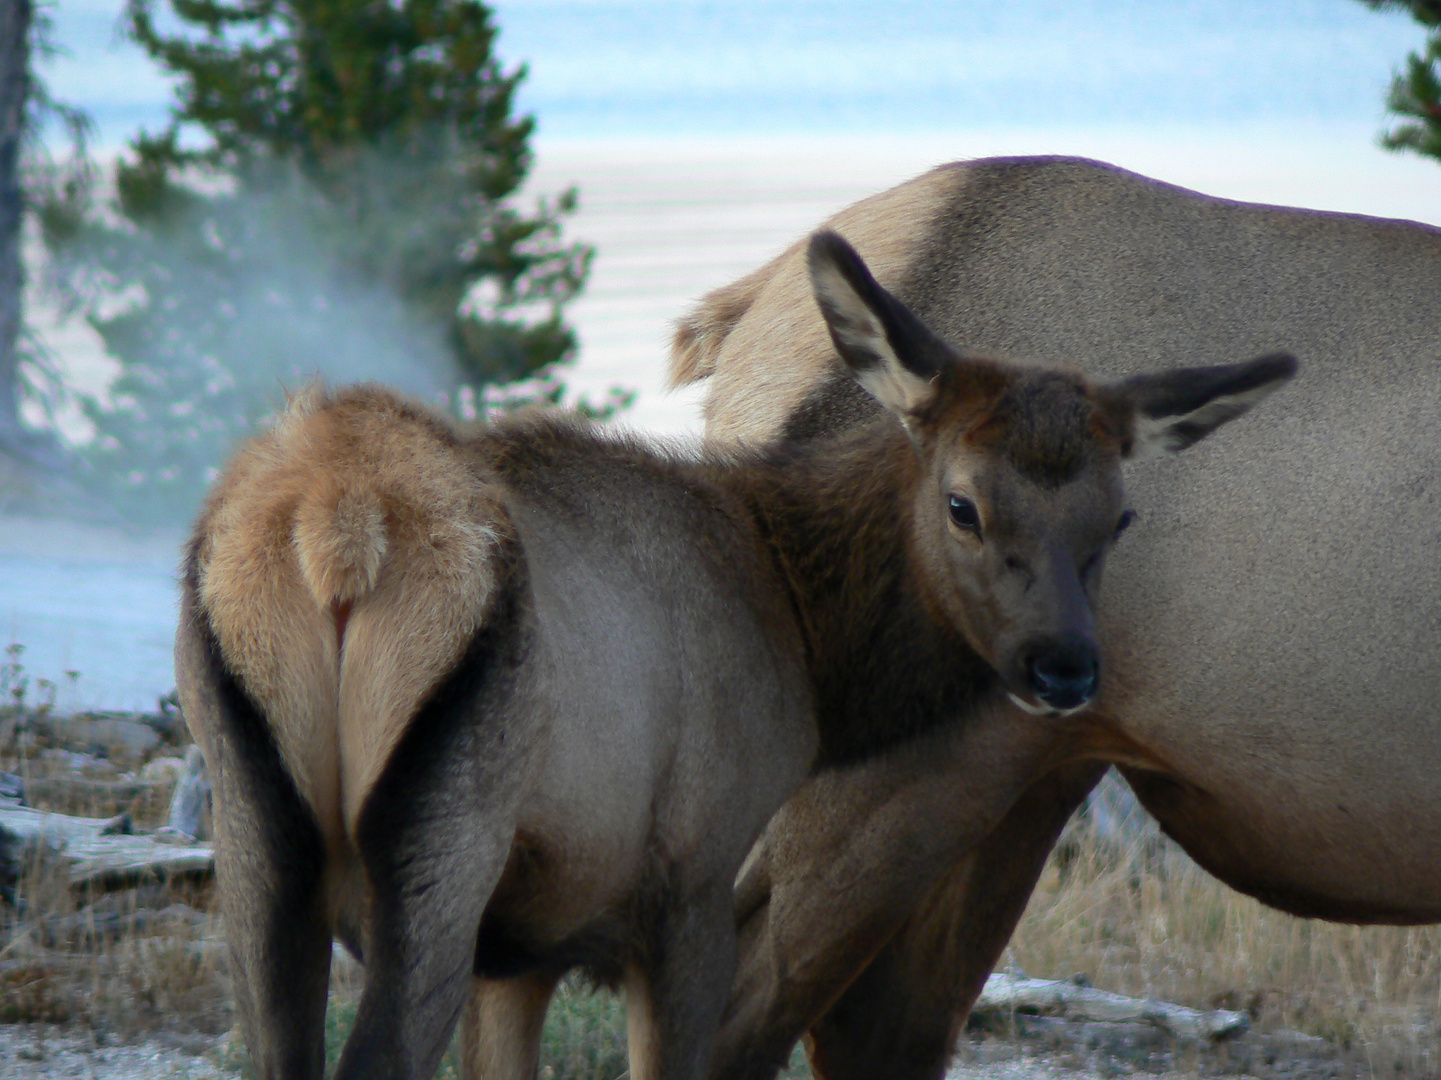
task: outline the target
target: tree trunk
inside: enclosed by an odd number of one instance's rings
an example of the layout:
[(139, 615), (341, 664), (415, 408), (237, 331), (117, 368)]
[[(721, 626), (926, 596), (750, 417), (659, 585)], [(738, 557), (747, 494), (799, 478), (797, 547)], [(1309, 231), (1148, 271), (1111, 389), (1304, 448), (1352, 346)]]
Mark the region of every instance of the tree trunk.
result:
[(20, 173), (22, 144), (25, 134), (26, 104), (29, 93), (29, 55), (33, 9), (32, 0), (0, 0), (0, 452), (18, 450), (24, 443), (19, 414), (19, 359), (17, 350), (22, 320), (22, 296), (24, 280), (21, 249), (24, 200)]

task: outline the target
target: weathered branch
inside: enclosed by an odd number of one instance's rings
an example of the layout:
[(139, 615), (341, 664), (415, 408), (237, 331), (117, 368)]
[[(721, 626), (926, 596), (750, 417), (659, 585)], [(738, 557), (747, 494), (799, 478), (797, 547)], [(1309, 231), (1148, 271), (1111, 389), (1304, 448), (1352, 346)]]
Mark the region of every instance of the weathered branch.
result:
[(38, 812), (28, 808), (0, 805), (0, 827), (13, 838), (7, 849), (22, 852), (46, 851), (67, 863), (71, 888), (111, 889), (151, 879), (181, 876), (208, 876), (214, 869), (213, 849), (207, 844), (165, 842), (147, 836), (115, 835), (106, 832), (107, 820)]
[(1065, 1017), (1070, 1019), (1109, 1022), (1148, 1022), (1181, 1037), (1213, 1040), (1243, 1034), (1251, 1023), (1246, 1013), (1226, 1010), (1202, 1011), (1151, 999), (1136, 999), (1069, 982), (1027, 978), (1001, 973), (990, 975), (973, 1011), (980, 1013), (1020, 1012)]
[(182, 838), (187, 837), (193, 839), (202, 837), (205, 823), (205, 815), (210, 803), (211, 787), (203, 755), (198, 747), (192, 745), (187, 751), (185, 759), (185, 771), (177, 781), (169, 806), (166, 832)]

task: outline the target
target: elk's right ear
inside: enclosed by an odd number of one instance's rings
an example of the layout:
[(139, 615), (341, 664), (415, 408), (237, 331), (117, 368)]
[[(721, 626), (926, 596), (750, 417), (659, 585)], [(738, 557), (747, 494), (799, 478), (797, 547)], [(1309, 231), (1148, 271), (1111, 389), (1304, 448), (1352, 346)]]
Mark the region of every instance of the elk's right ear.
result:
[(1099, 388), (1098, 397), (1114, 428), (1126, 433), (1122, 441), (1122, 455), (1135, 461), (1188, 448), (1226, 422), (1239, 417), (1294, 376), (1298, 366), (1295, 357), (1280, 352), (1235, 365), (1182, 369), (1135, 377)]
[(904, 420), (925, 408), (936, 392), (935, 381), (945, 364), (953, 361), (956, 355), (896, 298), (879, 285), (853, 247), (833, 231), (820, 231), (809, 242), (808, 263), (813, 290), (836, 349), (862, 387)]

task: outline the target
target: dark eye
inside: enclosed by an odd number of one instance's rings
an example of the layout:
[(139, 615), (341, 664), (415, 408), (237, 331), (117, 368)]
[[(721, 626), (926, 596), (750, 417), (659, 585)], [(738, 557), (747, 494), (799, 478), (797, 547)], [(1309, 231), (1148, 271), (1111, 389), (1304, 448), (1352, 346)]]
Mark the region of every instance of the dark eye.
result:
[(949, 498), (949, 511), (951, 519), (957, 526), (972, 532), (979, 537), (981, 530), (981, 524), (978, 511), (974, 503), (968, 498), (952, 494)]
[(1131, 509), (1126, 509), (1120, 517), (1113, 533), (1112, 540), (1117, 540), (1132, 523), (1136, 517), (1135, 511)]

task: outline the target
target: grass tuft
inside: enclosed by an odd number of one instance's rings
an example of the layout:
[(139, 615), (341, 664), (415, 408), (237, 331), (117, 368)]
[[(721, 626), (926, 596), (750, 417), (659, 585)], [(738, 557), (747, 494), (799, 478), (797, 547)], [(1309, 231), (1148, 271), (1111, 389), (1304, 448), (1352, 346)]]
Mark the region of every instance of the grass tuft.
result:
[(1244, 1009), (1253, 1016), (1253, 1029), (1262, 1033), (1293, 1031), (1319, 1036), (1359, 1057), (1376, 1074), (1434, 1077), (1441, 1073), (1441, 927), (1362, 927), (1291, 917), (1235, 892), (1202, 870), (1176, 845), (1152, 830), (1119, 848), (1080, 823), (1049, 862), (1011, 944), (1011, 957), (1031, 976), (1062, 979), (1081, 973), (1102, 989), (1202, 1008)]

